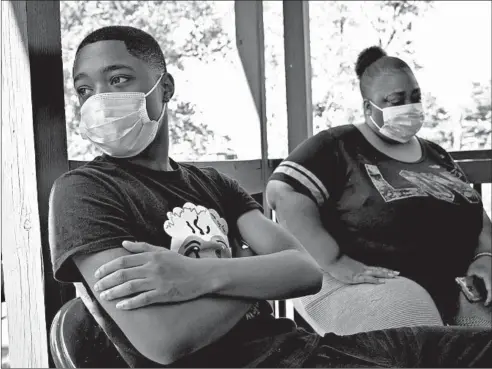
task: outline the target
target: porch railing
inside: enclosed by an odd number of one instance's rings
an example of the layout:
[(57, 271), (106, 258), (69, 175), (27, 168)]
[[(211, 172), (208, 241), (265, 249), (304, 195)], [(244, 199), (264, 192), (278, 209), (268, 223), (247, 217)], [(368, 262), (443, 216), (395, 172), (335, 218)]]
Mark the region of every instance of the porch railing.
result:
[[(274, 169), (278, 166), (282, 159), (270, 159), (266, 161), (267, 165), (266, 171), (262, 170), (263, 166), (261, 158), (254, 160), (214, 161), (205, 161), (185, 162), (201, 168), (209, 166), (213, 167), (219, 171), (237, 180), (246, 191), (251, 194), (260, 194), (264, 191), (265, 181), (264, 174), (268, 177), (273, 173)], [(451, 152), (453, 159), (458, 163), (465, 173), (475, 189), (480, 193), (482, 192), (482, 184), (487, 183), (492, 183), (492, 150), (473, 150), (471, 151), (463, 151)], [(84, 161), (69, 161), (69, 168), (74, 169), (84, 164)]]

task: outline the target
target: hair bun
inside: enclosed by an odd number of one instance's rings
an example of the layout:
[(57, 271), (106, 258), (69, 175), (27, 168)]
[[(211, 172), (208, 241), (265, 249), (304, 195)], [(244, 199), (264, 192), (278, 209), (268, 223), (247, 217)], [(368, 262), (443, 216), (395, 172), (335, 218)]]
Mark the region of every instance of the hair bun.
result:
[(381, 47), (377, 46), (371, 46), (371, 47), (364, 49), (358, 56), (355, 67), (355, 70), (358, 77), (360, 79), (365, 70), (372, 64), (379, 59), (388, 55)]

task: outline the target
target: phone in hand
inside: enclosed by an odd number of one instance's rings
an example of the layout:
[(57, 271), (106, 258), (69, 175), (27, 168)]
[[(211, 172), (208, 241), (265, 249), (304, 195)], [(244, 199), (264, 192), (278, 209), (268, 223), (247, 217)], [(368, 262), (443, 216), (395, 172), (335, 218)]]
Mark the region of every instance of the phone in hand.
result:
[(483, 281), (475, 276), (466, 276), (464, 277), (459, 277), (455, 278), (456, 283), (460, 286), (462, 292), (465, 296), (469, 302), (474, 303), (479, 302), (484, 300), (486, 295), (486, 290)]

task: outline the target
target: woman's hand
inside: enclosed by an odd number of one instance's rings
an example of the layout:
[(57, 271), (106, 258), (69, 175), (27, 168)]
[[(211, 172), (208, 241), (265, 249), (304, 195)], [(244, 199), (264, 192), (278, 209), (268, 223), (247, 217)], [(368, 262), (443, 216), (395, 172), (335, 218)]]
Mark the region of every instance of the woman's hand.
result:
[(108, 301), (117, 299), (126, 298), (118, 303), (115, 307), (128, 310), (133, 309), (157, 303), (175, 303), (190, 300), (211, 292), (206, 290), (208, 286), (205, 272), (201, 267), (201, 263), (196, 259), (189, 258), (161, 247), (154, 246), (146, 243), (124, 241), (122, 245), (127, 250), (133, 253), (133, 255), (123, 256), (109, 262), (100, 267), (96, 272), (95, 277), (99, 279), (94, 288), (99, 293), (101, 298)]
[(399, 275), (399, 272), (379, 267), (368, 266), (345, 255), (343, 255), (328, 267), (325, 271), (338, 280), (347, 284), (360, 284), (365, 283), (378, 284), (385, 283), (384, 279), (393, 278)]
[(467, 276), (475, 276), (483, 280), (487, 292), (487, 296), (485, 302), (485, 306), (489, 306), (492, 301), (492, 259), (488, 256), (481, 256), (471, 263), (467, 272)]

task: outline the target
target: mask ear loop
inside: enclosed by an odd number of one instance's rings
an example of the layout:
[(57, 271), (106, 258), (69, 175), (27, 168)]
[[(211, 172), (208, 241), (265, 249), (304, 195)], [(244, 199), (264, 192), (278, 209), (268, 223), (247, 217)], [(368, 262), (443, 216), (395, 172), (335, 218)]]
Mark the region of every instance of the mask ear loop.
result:
[(145, 93), (145, 97), (148, 97), (156, 88), (158, 86), (164, 75), (164, 73), (162, 73), (159, 78), (150, 91), (146, 94)]
[(157, 121), (159, 123), (160, 123), (164, 116), (165, 110), (166, 112), (167, 104), (168, 103), (164, 103), (163, 106), (160, 116)]
[[(150, 91), (146, 94), (145, 93), (145, 97), (149, 96), (157, 87), (162, 79), (165, 73), (162, 73), (159, 78)], [(161, 113), (157, 121), (159, 123), (162, 119), (166, 110), (167, 103), (164, 103)]]
[[(370, 118), (370, 119), (376, 126), (380, 130), (382, 129), (382, 125), (381, 128), (375, 121), (372, 116), (372, 113), (369, 118)], [(372, 105), (382, 112), (384, 110), (382, 109), (370, 100), (368, 100), (370, 103)], [(384, 127), (384, 123), (383, 121), (383, 125)]]

